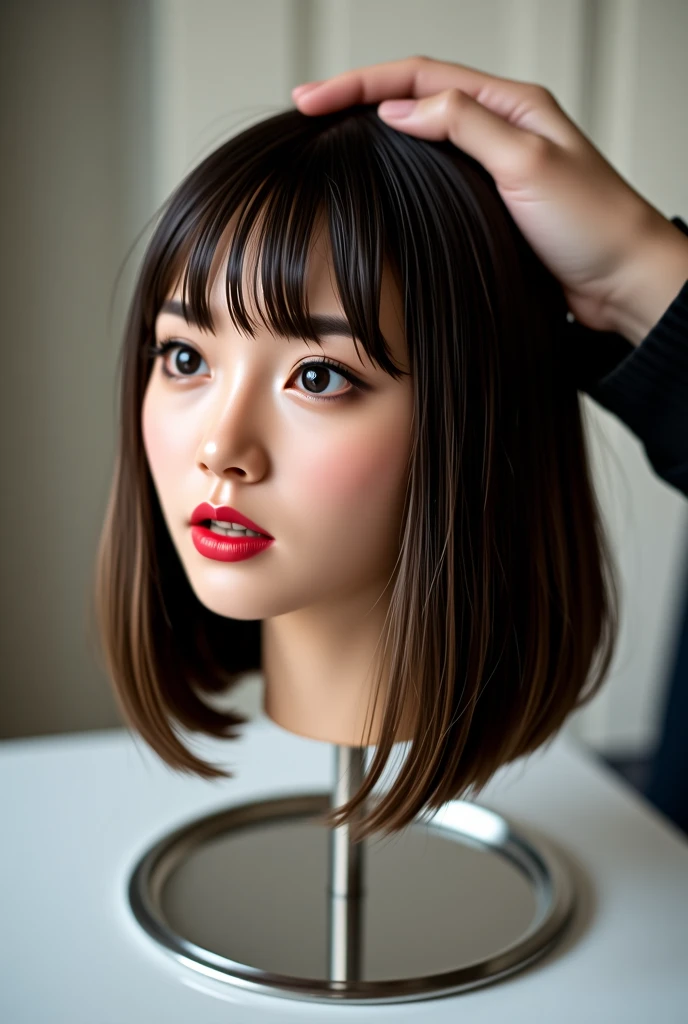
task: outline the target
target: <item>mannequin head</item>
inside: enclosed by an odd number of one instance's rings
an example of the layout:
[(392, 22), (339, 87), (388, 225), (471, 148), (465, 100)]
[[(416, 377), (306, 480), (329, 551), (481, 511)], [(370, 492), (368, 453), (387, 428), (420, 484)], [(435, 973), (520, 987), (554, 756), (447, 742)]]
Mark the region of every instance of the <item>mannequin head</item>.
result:
[[(320, 645), (333, 668), (359, 642), (371, 677), (357, 692), (366, 715), (345, 725), (335, 704), (346, 690), (327, 691), (327, 671), (306, 698), (281, 678), (279, 653), (269, 655), (273, 718), (294, 731), (335, 742), (377, 746), (366, 780), (356, 797), (329, 820), (340, 825), (354, 813), (376, 784), (396, 742), (411, 742), (392, 788), (363, 822), (358, 835), (397, 829), (471, 788), (478, 792), (500, 766), (536, 749), (555, 735), (571, 711), (589, 700), (601, 685), (616, 639), (616, 590), (592, 488), (577, 390), (556, 333), (564, 327), (567, 303), (506, 212), (490, 174), (451, 144), (422, 141), (394, 131), (364, 106), (313, 119), (292, 110), (259, 123), (215, 150), (177, 189), (162, 215), (141, 265), (123, 348), (120, 435), (110, 503), (97, 557), (96, 612), (109, 673), (126, 720), (170, 766), (209, 778), (228, 774), (194, 757), (179, 729), (232, 737), (244, 720), (214, 708), (202, 696), (229, 690), (249, 670), (263, 669), (268, 652), (279, 652), (283, 637), (299, 638), (301, 655), (315, 659)], [(201, 501), (238, 508), (275, 539), (257, 556), (233, 564), (206, 559), (194, 547), (188, 520)], [(173, 340), (179, 344), (154, 360), (148, 346)], [(340, 317), (339, 333), (324, 335), (322, 317)]]
[[(280, 725), (316, 739), (349, 744), (361, 744), (372, 681), (367, 671), (385, 613), (385, 596), (397, 557), (410, 450), (413, 396), (406, 358), (399, 290), (388, 267), (383, 267), (380, 300), (380, 327), (401, 370), (393, 377), (373, 363), (353, 336), (334, 286), (331, 251), (322, 224), (314, 233), (304, 277), (306, 308), (315, 321), (329, 317), (332, 333), (322, 334), (321, 355), (291, 328), (281, 337), (261, 322), (259, 309), (249, 310), (255, 325), (253, 336), (237, 329), (230, 316), (225, 291), (229, 253), (224, 239), (217, 246), (215, 263), (202, 287), (207, 290), (213, 330), (203, 328), (183, 305), (184, 281), (172, 288), (155, 321), (156, 342), (177, 347), (160, 355), (148, 381), (142, 408), (142, 434), (147, 461), (165, 521), (190, 585), (203, 606), (224, 618), (263, 621), (264, 710)], [(230, 562), (216, 559), (219, 533), (211, 533), (208, 555), (198, 527), (190, 527), (193, 509), (203, 502), (239, 511), (272, 537), (271, 544), (250, 558)], [(242, 274), (242, 287), (251, 304), (249, 270), (258, 253), (252, 244)], [(238, 217), (233, 216), (224, 234), (235, 237)]]

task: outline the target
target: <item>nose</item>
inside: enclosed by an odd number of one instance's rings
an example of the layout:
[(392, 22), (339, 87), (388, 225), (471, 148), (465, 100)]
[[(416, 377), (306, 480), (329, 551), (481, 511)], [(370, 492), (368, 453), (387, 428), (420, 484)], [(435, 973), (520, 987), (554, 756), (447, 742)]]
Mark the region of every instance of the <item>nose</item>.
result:
[(238, 477), (247, 482), (260, 480), (267, 472), (268, 458), (265, 437), (266, 416), (262, 414), (256, 385), (245, 378), (244, 382), (236, 381), (229, 396), (225, 396), (220, 406), (215, 408), (199, 445), (197, 453), (197, 463), (204, 472), (210, 472), (222, 479)]

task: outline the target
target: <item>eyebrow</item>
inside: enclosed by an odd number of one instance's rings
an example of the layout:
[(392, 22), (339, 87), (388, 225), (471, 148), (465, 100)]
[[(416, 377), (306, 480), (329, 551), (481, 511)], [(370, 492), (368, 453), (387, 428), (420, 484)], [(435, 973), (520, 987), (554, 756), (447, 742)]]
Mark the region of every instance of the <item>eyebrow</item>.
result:
[[(349, 323), (345, 318), (331, 315), (311, 315), (311, 320), (316, 332), (320, 337), (336, 335), (342, 335), (353, 338), (353, 333)], [(190, 326), (200, 326), (187, 307), (187, 316), (184, 315), (182, 303), (180, 299), (169, 299), (163, 302), (159, 312), (161, 314), (165, 313), (173, 315), (185, 320)]]

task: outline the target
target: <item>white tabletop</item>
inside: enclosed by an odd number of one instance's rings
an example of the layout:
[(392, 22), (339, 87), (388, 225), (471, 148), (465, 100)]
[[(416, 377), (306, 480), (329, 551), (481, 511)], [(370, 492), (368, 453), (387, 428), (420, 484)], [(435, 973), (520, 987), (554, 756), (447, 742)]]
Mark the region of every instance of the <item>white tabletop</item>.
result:
[(0, 1020), (9, 1024), (190, 1024), (264, 1024), (275, 1021), (402, 1021), (530, 1024), (543, 1021), (583, 1024), (684, 1024), (688, 1019), (688, 843), (679, 831), (564, 732), (547, 748), (500, 770), (476, 801), (554, 840), (593, 883), (594, 891), (579, 903), (574, 923), (562, 945), (531, 967), (483, 989), (434, 1000), (374, 1007), (300, 1002), (246, 992), (202, 976), (176, 962), (141, 931), (128, 908), (124, 890), (135, 861), (153, 841), (201, 813), (260, 796), (328, 790), (332, 778), (331, 746), (294, 736), (262, 717), (245, 726), (240, 741), (194, 741), (194, 750), (238, 775), (233, 779), (210, 782), (173, 773), (125, 729), (0, 742), (0, 809), (4, 835), (1, 850)]

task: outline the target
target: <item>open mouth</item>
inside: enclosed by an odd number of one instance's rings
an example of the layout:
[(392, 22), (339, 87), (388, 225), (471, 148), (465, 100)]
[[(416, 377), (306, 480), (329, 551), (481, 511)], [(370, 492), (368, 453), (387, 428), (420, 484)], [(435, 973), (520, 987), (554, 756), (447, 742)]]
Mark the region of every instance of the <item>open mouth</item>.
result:
[(240, 526), (236, 526), (212, 519), (205, 519), (200, 524), (213, 532), (223, 536), (236, 537), (266, 537), (266, 535)]

